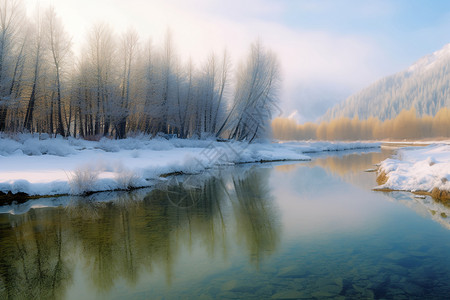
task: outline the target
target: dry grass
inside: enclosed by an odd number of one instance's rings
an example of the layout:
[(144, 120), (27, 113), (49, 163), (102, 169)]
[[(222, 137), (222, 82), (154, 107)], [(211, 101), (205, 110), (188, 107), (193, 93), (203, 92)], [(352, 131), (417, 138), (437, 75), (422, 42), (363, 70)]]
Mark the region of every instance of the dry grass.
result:
[(72, 194), (84, 194), (92, 191), (93, 185), (98, 179), (99, 171), (87, 166), (85, 167), (81, 167), (76, 169), (70, 174), (69, 179), (69, 184), (71, 188)]
[(445, 204), (450, 204), (450, 191), (445, 190), (441, 190), (437, 188), (434, 188), (430, 194), (433, 198), (444, 203)]
[[(431, 192), (423, 191), (417, 191), (413, 192), (414, 194), (421, 195), (426, 195), (430, 196), (434, 199), (443, 203), (443, 204), (450, 205), (450, 191), (445, 190), (441, 190), (437, 188), (434, 188)], [(376, 180), (378, 185), (382, 185), (386, 183), (389, 177), (387, 175), (384, 171), (377, 171), (377, 176)], [(375, 189), (373, 190), (382, 191), (395, 191), (395, 190), (383, 188), (384, 189)]]
[(121, 171), (116, 174), (115, 179), (118, 185), (118, 189), (125, 190), (129, 190), (138, 186), (138, 184), (140, 177), (139, 175), (132, 171), (127, 169), (122, 169)]
[(383, 171), (377, 171), (377, 176), (376, 181), (378, 185), (382, 185), (386, 183), (388, 179), (388, 178), (387, 174)]

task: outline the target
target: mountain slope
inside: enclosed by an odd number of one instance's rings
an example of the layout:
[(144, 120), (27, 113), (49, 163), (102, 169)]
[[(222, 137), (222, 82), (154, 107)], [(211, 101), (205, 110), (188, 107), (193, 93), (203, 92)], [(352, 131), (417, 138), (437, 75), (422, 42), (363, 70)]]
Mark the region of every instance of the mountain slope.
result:
[(343, 102), (328, 110), (322, 118), (324, 120), (328, 120), (344, 116), (352, 118), (357, 116), (361, 119), (366, 119), (373, 116), (382, 120), (394, 118), (400, 111), (414, 107), (420, 115), (426, 114), (435, 115), (438, 110), (443, 107), (450, 107), (450, 44), (446, 44), (442, 49), (420, 59), (406, 70), (384, 78), (348, 98)]

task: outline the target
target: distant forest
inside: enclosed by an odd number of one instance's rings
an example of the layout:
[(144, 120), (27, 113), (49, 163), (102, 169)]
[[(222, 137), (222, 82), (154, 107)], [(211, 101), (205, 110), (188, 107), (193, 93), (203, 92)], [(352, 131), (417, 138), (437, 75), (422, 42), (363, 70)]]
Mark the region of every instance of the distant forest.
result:
[(426, 115), (419, 118), (415, 108), (409, 110), (404, 110), (396, 117), (392, 119), (383, 121), (373, 117), (366, 120), (352, 119), (345, 117), (335, 119), (329, 122), (297, 124), (295, 120), (284, 118), (277, 118), (273, 120), (272, 125), (274, 138), (281, 140), (378, 140), (386, 139), (399, 140), (410, 140), (436, 138), (450, 138), (450, 108), (441, 108), (434, 117)]
[(162, 134), (172, 134), (182, 138), (205, 135), (251, 141), (266, 134), (266, 129), (270, 127), (271, 114), (277, 103), (280, 77), (278, 59), (274, 53), (264, 48), (260, 40), (252, 43), (247, 57), (233, 69), (227, 50), (219, 55), (212, 53), (197, 65), (192, 60), (182, 61), (177, 53), (170, 30), (161, 45), (155, 45), (149, 40), (142, 40), (134, 29), (130, 29), (121, 34), (114, 33), (109, 25), (104, 23), (94, 24), (86, 34), (85, 43), (79, 56), (73, 55), (71, 39), (54, 8), (36, 9), (32, 16), (26, 16), (23, 0), (0, 0), (0, 132), (16, 133), (21, 132), (41, 133), (95, 139), (105, 136), (124, 138), (131, 133)]
[(441, 108), (450, 107), (450, 44), (448, 44), (441, 49), (422, 58), (407, 69), (381, 79), (349, 97), (344, 101), (329, 109), (319, 121), (328, 121), (342, 117), (348, 117), (352, 118), (355, 116), (362, 120), (372, 117), (378, 118), (382, 121), (395, 118), (402, 110), (406, 109), (415, 108), (419, 116), (429, 115), (434, 116)]

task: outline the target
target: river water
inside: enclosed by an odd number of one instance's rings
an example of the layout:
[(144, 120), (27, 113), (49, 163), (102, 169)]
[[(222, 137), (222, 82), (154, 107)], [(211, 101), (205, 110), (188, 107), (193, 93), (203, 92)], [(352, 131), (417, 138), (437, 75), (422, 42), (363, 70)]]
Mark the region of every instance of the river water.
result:
[(450, 233), (447, 221), (447, 208), (429, 198), (419, 199), (412, 194), (396, 192), (387, 193), (370, 190), (376, 185), (375, 174), (363, 171), (393, 154), (393, 150), (385, 149), (376, 152), (340, 152), (316, 155), (311, 162), (283, 164), (260, 164), (226, 167), (201, 175), (169, 178), (157, 188), (126, 193), (104, 194), (101, 201), (93, 197), (73, 198), (68, 205), (51, 208), (34, 208), (23, 214), (0, 214), (0, 299), (7, 299), (125, 299), (327, 299), (444, 299), (450, 292)]

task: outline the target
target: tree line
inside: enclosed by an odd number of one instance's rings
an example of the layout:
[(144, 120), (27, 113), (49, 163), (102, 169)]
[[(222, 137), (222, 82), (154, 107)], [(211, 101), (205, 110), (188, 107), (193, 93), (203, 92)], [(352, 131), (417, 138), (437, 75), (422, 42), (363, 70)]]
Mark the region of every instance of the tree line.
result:
[(280, 79), (278, 59), (273, 52), (265, 48), (259, 40), (251, 44), (249, 54), (233, 69), (230, 54), (225, 50), (219, 55), (212, 53), (197, 66), (191, 59), (182, 62), (176, 50), (169, 30), (160, 46), (148, 41), (143, 41), (135, 30), (130, 29), (121, 34), (116, 34), (107, 23), (95, 23), (86, 34), (85, 42), (80, 55), (74, 55), (71, 39), (53, 6), (43, 10), (38, 8), (31, 17), (26, 15), (23, 0), (0, 0), (0, 132), (34, 132), (86, 138), (98, 138), (104, 136), (124, 138), (130, 133), (161, 134), (172, 134), (182, 138), (205, 135), (251, 141), (266, 134), (264, 129), (270, 125), (271, 113), (276, 106)]
[(366, 120), (352, 119), (345, 117), (334, 119), (329, 122), (297, 124), (295, 120), (284, 118), (277, 118), (273, 120), (272, 127), (274, 138), (281, 140), (380, 140), (384, 139), (405, 140), (410, 140), (432, 138), (450, 138), (450, 109), (445, 107), (439, 110), (435, 116), (425, 115), (419, 118), (415, 108), (404, 110), (395, 118), (383, 121), (373, 117)]

